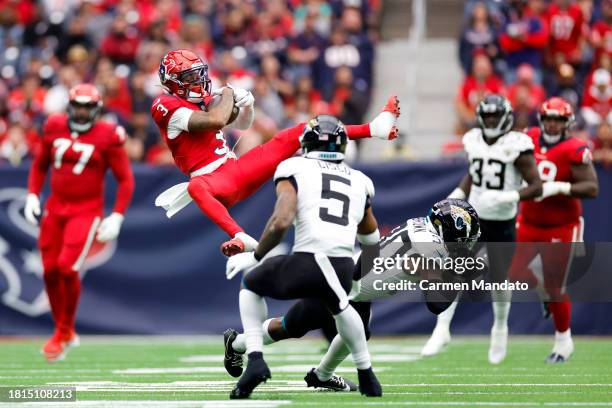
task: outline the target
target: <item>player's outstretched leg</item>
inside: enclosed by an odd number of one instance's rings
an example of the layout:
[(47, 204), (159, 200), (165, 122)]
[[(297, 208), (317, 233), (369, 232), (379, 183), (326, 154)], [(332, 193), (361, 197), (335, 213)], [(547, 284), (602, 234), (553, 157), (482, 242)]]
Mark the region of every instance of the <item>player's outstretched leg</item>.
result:
[(458, 302), (458, 297), (447, 309), (438, 315), (436, 325), (430, 337), (421, 351), (421, 356), (426, 357), (433, 356), (441, 352), (447, 344), (451, 342), (450, 328), (450, 324), (454, 315)]
[(508, 335), (508, 325), (507, 323), (510, 306), (510, 302), (511, 292), (503, 290), (494, 290), (492, 293), (492, 304), (494, 315), (494, 324), (491, 330), (490, 348), (488, 354), (488, 359), (491, 364), (500, 364), (505, 358), (507, 353)]

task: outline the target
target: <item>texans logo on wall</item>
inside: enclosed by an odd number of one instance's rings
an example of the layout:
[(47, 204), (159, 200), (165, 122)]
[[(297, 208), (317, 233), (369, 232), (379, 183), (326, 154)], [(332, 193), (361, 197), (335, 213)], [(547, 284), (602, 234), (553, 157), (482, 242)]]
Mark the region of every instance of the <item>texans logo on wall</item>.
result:
[[(40, 253), (36, 246), (39, 228), (27, 222), (23, 215), (23, 211), (27, 190), (20, 188), (6, 188), (0, 190), (0, 300), (4, 305), (28, 316), (35, 317), (50, 311), (47, 295), (44, 290), (43, 271)], [(104, 245), (94, 240), (81, 272), (81, 276), (85, 277), (88, 270), (99, 266), (110, 260), (116, 249), (116, 241)]]

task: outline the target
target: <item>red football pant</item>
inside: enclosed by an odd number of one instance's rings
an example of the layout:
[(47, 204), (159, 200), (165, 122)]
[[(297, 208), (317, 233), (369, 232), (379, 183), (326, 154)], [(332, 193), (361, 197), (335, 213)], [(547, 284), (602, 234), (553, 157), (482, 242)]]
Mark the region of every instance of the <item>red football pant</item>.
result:
[[(519, 220), (517, 231), (517, 246), (513, 260), (509, 270), (509, 276), (512, 281), (527, 282), (532, 287), (536, 286), (537, 282), (534, 272), (529, 266), (536, 256), (540, 256), (542, 268), (541, 272), (546, 293), (550, 299), (549, 307), (554, 319), (555, 327), (557, 331), (563, 332), (570, 328), (571, 312), (571, 305), (569, 297), (566, 291), (566, 282), (571, 265), (573, 249), (572, 242), (582, 242), (583, 218), (573, 223), (547, 228), (525, 223)], [(530, 243), (540, 242), (545, 244), (526, 245), (519, 242)]]
[(45, 214), (41, 221), (39, 243), (44, 271), (45, 288), (48, 296), (52, 315), (56, 327), (61, 333), (68, 334), (74, 329), (77, 307), (80, 295), (80, 282), (79, 271), (93, 242), (101, 217), (99, 212), (87, 212), (70, 216), (62, 216), (50, 213)]

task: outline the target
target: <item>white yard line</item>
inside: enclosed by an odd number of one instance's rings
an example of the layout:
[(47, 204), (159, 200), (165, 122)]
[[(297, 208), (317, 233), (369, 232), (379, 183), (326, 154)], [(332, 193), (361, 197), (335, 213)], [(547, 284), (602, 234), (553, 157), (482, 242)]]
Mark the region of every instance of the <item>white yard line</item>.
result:
[[(133, 368), (117, 370), (112, 371), (113, 374), (127, 374), (131, 375), (152, 374), (172, 374), (195, 373), (224, 373), (226, 372), (224, 368), (219, 366), (220, 367), (183, 367), (161, 368)], [(312, 367), (312, 365), (284, 365), (282, 366), (273, 366), (272, 371), (279, 373), (307, 373)], [(352, 368), (340, 367), (335, 371), (339, 373), (352, 373), (356, 371)], [(376, 367), (377, 372), (381, 372), (387, 370), (389, 367)]]

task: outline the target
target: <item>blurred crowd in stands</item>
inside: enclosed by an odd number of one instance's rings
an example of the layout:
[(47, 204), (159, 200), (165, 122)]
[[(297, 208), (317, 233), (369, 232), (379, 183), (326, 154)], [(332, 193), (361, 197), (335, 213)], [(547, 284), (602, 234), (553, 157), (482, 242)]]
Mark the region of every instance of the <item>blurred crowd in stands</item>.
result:
[[(0, 0), (0, 161), (17, 165), (34, 154), (41, 126), (48, 114), (67, 110), (68, 88), (80, 82), (94, 83), (103, 92), (104, 102), (103, 116), (124, 126), (130, 135), (126, 148), (132, 160), (154, 164), (170, 164), (172, 159), (152, 121), (149, 112), (152, 101), (160, 92), (158, 69), (161, 57), (172, 48), (192, 49), (209, 63), (214, 88), (228, 83), (251, 90), (256, 98), (256, 121), (237, 146), (237, 150), (247, 150), (269, 138), (281, 129), (323, 112), (330, 112), (348, 123), (361, 123), (368, 108), (373, 78), (374, 47), (378, 39), (380, 0), (22, 0)], [(232, 132), (229, 136), (234, 142), (242, 135)]]
[[(612, 168), (612, 0), (468, 0), (465, 5), (464, 26), (460, 35), (459, 57), (465, 78), (459, 89), (456, 101), (457, 118), (456, 133), (461, 134), (476, 124), (475, 107), (486, 93), (501, 93), (508, 97), (515, 109), (515, 128), (520, 129), (538, 125), (537, 115), (540, 104), (548, 97), (561, 96), (572, 104), (575, 114), (575, 123), (572, 129), (574, 135), (592, 142), (595, 160)], [(449, 143), (448, 150), (456, 149), (459, 143)]]

